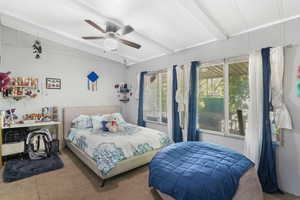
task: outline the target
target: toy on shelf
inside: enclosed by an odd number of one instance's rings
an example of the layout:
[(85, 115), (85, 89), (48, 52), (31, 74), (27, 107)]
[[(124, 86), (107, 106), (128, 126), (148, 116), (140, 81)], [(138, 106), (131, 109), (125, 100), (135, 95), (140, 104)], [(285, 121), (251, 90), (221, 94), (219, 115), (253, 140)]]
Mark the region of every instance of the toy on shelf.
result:
[(30, 114), (26, 114), (23, 116), (23, 120), (24, 122), (27, 121), (27, 120), (36, 122), (37, 121), (42, 121), (42, 120), (45, 116), (41, 113), (32, 113)]
[(17, 123), (17, 119), (18, 119), (17, 115), (15, 114), (16, 110), (15, 108), (11, 108), (11, 109), (5, 111), (4, 121), (3, 125), (4, 127), (12, 125), (16, 123)]
[(128, 87), (128, 84), (124, 83), (120, 83), (122, 84), (117, 84), (113, 87), (116, 89), (117, 89), (118, 96), (120, 101), (124, 103), (130, 102), (128, 101), (130, 100), (128, 94), (131, 96), (132, 96), (132, 94), (130, 91), (132, 90)]
[(43, 107), (41, 113), (35, 113), (27, 114), (23, 115), (23, 121), (19, 122), (22, 123), (28, 123), (43, 122), (58, 121), (58, 116), (57, 109), (58, 111), (57, 107)]
[(11, 78), (9, 82), (9, 83), (3, 91), (2, 89), (3, 97), (8, 98), (12, 98), (16, 100), (19, 100), (26, 97), (35, 98), (37, 97), (37, 93), (39, 93), (40, 92), (39, 87), (39, 82), (38, 78), (28, 77), (26, 78), (22, 77), (19, 77), (15, 78)]
[(47, 122), (51, 121), (51, 119), (50, 108), (48, 107), (43, 107), (42, 109), (42, 113), (43, 117), (42, 120), (43, 122)]

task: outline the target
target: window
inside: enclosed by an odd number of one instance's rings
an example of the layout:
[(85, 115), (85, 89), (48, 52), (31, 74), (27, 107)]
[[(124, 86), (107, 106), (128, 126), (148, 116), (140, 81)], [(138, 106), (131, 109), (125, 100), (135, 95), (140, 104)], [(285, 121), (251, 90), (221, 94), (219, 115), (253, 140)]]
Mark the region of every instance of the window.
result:
[(167, 72), (165, 71), (161, 71), (159, 72), (153, 72), (145, 75), (144, 83), (144, 116), (146, 121), (151, 121), (156, 122), (167, 123)]
[(199, 81), (198, 107), (198, 111), (199, 115), (198, 120), (200, 128), (220, 132), (225, 132), (224, 122), (225, 118), (224, 109), (224, 80), (223, 73), (224, 75), (223, 64), (219, 65), (213, 65), (205, 67), (199, 67), (199, 75), (200, 81)]
[(215, 132), (221, 132), (227, 135), (231, 135), (244, 136), (247, 124), (249, 92), (248, 71), (248, 60), (241, 60), (237, 61), (203, 65), (198, 68), (198, 79), (199, 77), (198, 86), (198, 128)]
[(229, 132), (236, 135), (240, 135), (245, 136), (245, 131), (246, 123), (248, 120), (248, 109), (249, 91), (248, 66), (248, 62), (240, 62), (236, 63), (232, 63), (228, 65), (229, 71), (229, 128)]

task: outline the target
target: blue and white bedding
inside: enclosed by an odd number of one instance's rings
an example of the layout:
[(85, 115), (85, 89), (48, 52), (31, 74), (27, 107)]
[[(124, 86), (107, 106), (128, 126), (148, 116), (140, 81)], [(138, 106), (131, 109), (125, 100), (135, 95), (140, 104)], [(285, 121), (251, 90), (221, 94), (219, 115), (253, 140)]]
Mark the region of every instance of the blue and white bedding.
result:
[(207, 143), (199, 142), (183, 142), (168, 146), (155, 155), (149, 166), (150, 171), (149, 180), (150, 187), (153, 187), (177, 200), (232, 200), (238, 188), (240, 179), (244, 173), (254, 165), (251, 161), (241, 154), (227, 148)]
[(159, 131), (130, 124), (126, 123), (123, 126), (124, 130), (119, 132), (113, 133), (109, 132), (105, 132), (101, 130), (94, 130), (93, 128), (81, 129), (75, 128), (71, 128), (70, 134), (68, 135), (68, 139), (79, 148), (86, 153), (95, 161), (97, 166), (100, 171), (101, 175), (105, 176), (116, 166), (118, 162), (151, 151), (162, 148), (172, 143), (168, 136), (164, 133)]

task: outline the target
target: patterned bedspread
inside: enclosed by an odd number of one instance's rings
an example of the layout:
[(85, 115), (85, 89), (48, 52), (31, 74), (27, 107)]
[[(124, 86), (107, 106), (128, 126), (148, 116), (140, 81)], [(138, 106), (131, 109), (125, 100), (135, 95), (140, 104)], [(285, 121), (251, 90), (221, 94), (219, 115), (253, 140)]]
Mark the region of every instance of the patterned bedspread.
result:
[(99, 130), (95, 132), (92, 128), (86, 129), (71, 128), (70, 134), (68, 135), (68, 139), (79, 148), (86, 153), (96, 162), (97, 166), (100, 171), (101, 175), (105, 176), (116, 166), (118, 162), (138, 155), (167, 146), (172, 143), (170, 139), (165, 133), (159, 131), (130, 124), (124, 124), (124, 131), (115, 133), (106, 132)]

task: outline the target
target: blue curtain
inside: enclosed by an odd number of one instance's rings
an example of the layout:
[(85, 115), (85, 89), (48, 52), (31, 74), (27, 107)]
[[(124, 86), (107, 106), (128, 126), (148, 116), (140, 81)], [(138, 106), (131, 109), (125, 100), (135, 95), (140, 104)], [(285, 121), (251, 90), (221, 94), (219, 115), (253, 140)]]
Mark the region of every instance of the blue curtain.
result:
[(262, 55), (263, 73), (263, 95), (264, 93), (263, 100), (263, 130), (262, 147), (260, 161), (258, 171), (259, 178), (264, 192), (271, 193), (280, 192), (277, 180), (276, 167), (276, 161), (275, 152), (272, 143), (272, 136), (270, 120), (270, 77), (271, 73), (270, 64), (270, 48), (266, 48), (261, 51)]
[(138, 117), (137, 124), (140, 126), (145, 127), (146, 125), (146, 124), (143, 117), (143, 111), (144, 95), (144, 77), (147, 72), (142, 72), (140, 73), (139, 88), (139, 95), (138, 112)]
[(190, 141), (199, 141), (199, 133), (196, 126), (197, 124), (197, 67), (201, 64), (197, 61), (193, 61), (192, 63), (191, 61), (190, 78), (189, 98), (188, 115), (188, 131), (187, 140)]
[(172, 131), (173, 141), (176, 143), (181, 142), (183, 141), (182, 134), (182, 130), (180, 126), (179, 114), (178, 109), (178, 104), (176, 101), (176, 93), (178, 86), (176, 69), (176, 65), (174, 65), (172, 71)]

